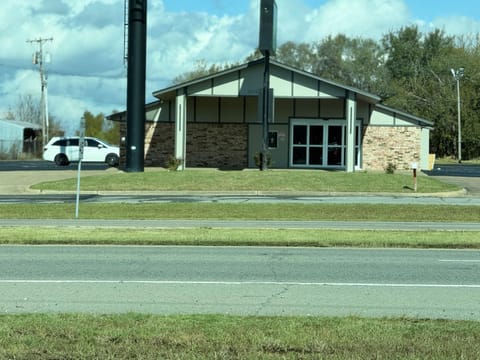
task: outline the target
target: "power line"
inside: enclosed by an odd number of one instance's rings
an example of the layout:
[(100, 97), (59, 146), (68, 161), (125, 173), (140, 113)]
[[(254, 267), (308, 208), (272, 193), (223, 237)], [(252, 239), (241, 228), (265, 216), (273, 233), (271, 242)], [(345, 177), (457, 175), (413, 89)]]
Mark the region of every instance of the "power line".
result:
[[(102, 74), (83, 73), (77, 72), (72, 72), (56, 70), (50, 67), (48, 72), (50, 75), (69, 76), (74, 77), (89, 78), (112, 79), (120, 79), (125, 78), (125, 69), (118, 67), (120, 68), (111, 69), (108, 71), (115, 71), (115, 74), (110, 75)], [(4, 67), (9, 68), (21, 70), (27, 70), (31, 71), (33, 69), (27, 66), (21, 65), (16, 65), (0, 61), (0, 67)]]

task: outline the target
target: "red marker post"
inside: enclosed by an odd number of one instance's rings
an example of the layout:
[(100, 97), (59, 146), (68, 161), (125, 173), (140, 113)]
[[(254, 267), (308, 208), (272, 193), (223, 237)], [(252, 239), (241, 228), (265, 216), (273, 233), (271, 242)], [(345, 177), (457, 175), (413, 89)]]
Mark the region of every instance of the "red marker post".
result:
[(412, 163), (413, 177), (413, 179), (414, 191), (417, 192), (417, 172), (418, 166), (417, 162), (413, 162), (415, 163)]

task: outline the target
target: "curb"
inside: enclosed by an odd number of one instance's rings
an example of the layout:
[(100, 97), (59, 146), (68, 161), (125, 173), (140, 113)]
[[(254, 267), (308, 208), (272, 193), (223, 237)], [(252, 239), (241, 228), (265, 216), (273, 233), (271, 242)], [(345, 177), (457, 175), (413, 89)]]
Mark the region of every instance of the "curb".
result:
[[(365, 192), (319, 192), (297, 191), (81, 191), (81, 195), (94, 195), (105, 196), (109, 195), (138, 196), (224, 196), (247, 196), (260, 197), (264, 196), (289, 197), (340, 197), (344, 196), (361, 197), (376, 197), (380, 196), (391, 197), (411, 197), (415, 198), (422, 197), (437, 197), (441, 198), (454, 197), (464, 197), (468, 194), (465, 188), (457, 191), (434, 193), (387, 193), (383, 192), (379, 193)], [(29, 193), (34, 194), (76, 194), (76, 191), (62, 191), (29, 189)]]

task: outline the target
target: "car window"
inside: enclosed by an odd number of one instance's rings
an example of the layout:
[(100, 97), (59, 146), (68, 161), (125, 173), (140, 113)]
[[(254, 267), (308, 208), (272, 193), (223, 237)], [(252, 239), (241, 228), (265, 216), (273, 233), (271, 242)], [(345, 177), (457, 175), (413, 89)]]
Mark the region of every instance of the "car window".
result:
[(79, 139), (68, 139), (67, 144), (67, 146), (79, 146)]
[(66, 139), (60, 139), (53, 143), (54, 146), (62, 146), (62, 147), (66, 146), (67, 142)]
[(87, 139), (87, 146), (89, 147), (93, 147), (97, 148), (100, 144), (98, 141), (91, 139)]

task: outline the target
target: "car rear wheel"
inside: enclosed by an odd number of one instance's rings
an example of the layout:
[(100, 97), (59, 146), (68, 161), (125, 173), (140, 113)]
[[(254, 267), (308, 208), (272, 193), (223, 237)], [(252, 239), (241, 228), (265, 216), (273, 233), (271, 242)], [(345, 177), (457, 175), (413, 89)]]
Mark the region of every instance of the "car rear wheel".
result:
[(119, 159), (118, 155), (114, 154), (108, 154), (105, 161), (108, 165), (114, 167), (112, 166), (117, 166), (119, 163)]
[(66, 155), (64, 154), (57, 154), (54, 159), (55, 164), (59, 166), (65, 166), (69, 164), (69, 161)]

